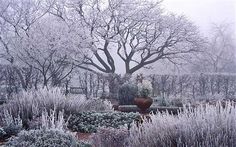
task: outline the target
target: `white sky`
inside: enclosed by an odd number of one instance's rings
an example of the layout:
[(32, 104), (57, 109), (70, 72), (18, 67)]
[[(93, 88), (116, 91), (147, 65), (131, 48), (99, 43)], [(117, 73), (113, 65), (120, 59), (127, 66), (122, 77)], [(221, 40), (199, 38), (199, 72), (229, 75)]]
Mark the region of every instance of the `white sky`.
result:
[(232, 23), (234, 29), (235, 27), (236, 29), (235, 23), (236, 25), (236, 0), (164, 0), (162, 4), (164, 9), (171, 12), (179, 14), (182, 14), (186, 16), (197, 25), (199, 26), (201, 31), (202, 31), (206, 36), (212, 23), (218, 23), (216, 24), (223, 23)]

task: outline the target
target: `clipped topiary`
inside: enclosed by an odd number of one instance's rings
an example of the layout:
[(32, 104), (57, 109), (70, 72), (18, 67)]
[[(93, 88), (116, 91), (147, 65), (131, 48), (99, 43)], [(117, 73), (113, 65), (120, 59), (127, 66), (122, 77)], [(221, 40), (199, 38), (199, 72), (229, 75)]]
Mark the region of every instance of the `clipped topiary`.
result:
[(137, 95), (138, 91), (138, 89), (137, 85), (130, 83), (126, 83), (122, 85), (121, 84), (121, 88), (120, 86), (118, 93), (119, 99), (119, 104), (122, 105), (133, 105), (134, 103), (134, 99)]
[(6, 147), (77, 147), (77, 143), (75, 138), (70, 134), (65, 133), (61, 131), (53, 130), (47, 130), (41, 129), (43, 130), (37, 130), (23, 131), (19, 133), (17, 137), (12, 138), (6, 143)]

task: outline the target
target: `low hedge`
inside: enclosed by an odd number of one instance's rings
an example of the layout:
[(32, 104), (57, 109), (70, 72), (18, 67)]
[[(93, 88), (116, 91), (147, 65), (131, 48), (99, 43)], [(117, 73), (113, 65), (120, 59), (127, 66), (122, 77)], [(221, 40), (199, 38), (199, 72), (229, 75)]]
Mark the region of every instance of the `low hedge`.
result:
[(73, 131), (85, 133), (92, 133), (97, 131), (97, 128), (102, 127), (120, 128), (122, 126), (127, 125), (128, 129), (130, 126), (130, 125), (132, 122), (140, 119), (140, 115), (136, 113), (132, 113), (114, 112), (81, 112), (83, 113), (74, 114), (69, 118), (68, 123), (68, 128)]

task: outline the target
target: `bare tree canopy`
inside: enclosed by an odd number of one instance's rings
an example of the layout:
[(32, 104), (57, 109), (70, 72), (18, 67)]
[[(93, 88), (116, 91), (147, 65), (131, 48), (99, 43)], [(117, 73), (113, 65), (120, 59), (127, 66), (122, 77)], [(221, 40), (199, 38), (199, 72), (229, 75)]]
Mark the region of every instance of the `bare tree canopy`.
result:
[(167, 13), (161, 7), (161, 0), (154, 3), (144, 0), (90, 0), (88, 1), (76, 0), (0, 0), (0, 58), (12, 66), (18, 75), (22, 85), (26, 89), (31, 81), (40, 82), (44, 86), (50, 85), (55, 86), (59, 85), (71, 74), (75, 67), (77, 67), (95, 72), (110, 73), (119, 73), (120, 68), (124, 68), (126, 74), (132, 74), (159, 61), (164, 60), (174, 63), (178, 62), (194, 52), (196, 52), (201, 48), (204, 41), (201, 37), (196, 26), (185, 17)]
[(196, 26), (195, 26), (183, 16), (178, 16), (174, 14), (166, 14), (161, 8), (161, 2), (153, 3), (145, 1), (109, 0), (105, 1), (94, 0), (90, 1), (69, 1), (62, 6), (62, 5), (57, 4), (51, 13), (58, 16), (64, 20), (69, 22), (80, 23), (82, 27), (81, 29), (87, 30), (86, 39), (92, 53), (84, 55), (83, 65), (79, 65), (85, 69), (96, 70), (106, 73), (115, 73), (117, 69), (116, 58), (124, 62), (126, 73), (131, 74), (142, 68), (162, 59), (166, 59), (172, 62), (183, 57), (187, 54), (198, 51), (201, 45), (202, 41)]
[[(53, 85), (60, 85), (61, 81), (65, 79), (72, 71), (75, 67), (71, 58), (74, 54), (70, 54), (76, 50), (78, 50), (75, 52), (79, 53), (80, 37), (70, 26), (60, 19), (54, 16), (53, 17), (49, 15), (49, 11), (54, 3), (50, 3), (45, 1), (37, 0), (17, 0), (13, 1), (0, 1), (1, 8), (0, 11), (0, 26), (1, 30), (0, 34), (1, 52), (1, 57), (10, 63), (15, 66), (27, 68), (27, 71), (31, 71), (32, 68), (39, 72), (42, 78), (43, 84), (45, 86), (47, 86), (49, 81), (51, 81)], [(20, 77), (22, 77), (22, 71), (16, 68), (18, 72)]]
[[(198, 51), (201, 46), (202, 40), (199, 34), (197, 27), (195, 26), (183, 16), (178, 16), (174, 14), (167, 14), (161, 7), (161, 1), (154, 3), (144, 0), (140, 1), (110, 0), (74, 1), (70, 0), (58, 1), (44, 1), (32, 0), (16, 1), (2, 1), (0, 17), (1, 19), (1, 35), (0, 40), (6, 51), (1, 55), (12, 63), (16, 57), (12, 54), (16, 52), (17, 56), (25, 63), (29, 65), (33, 60), (38, 64), (37, 58), (33, 57), (30, 58), (32, 61), (26, 61), (24, 56), (28, 57), (39, 54), (39, 57), (46, 59), (47, 61), (51, 60), (51, 56), (55, 54), (55, 50), (51, 48), (54, 42), (54, 49), (57, 43), (62, 60), (66, 57), (73, 59), (78, 67), (93, 71), (98, 71), (106, 73), (116, 73), (118, 69), (117, 59), (123, 63), (126, 73), (131, 74), (157, 61), (164, 59), (175, 62), (192, 52)], [(84, 61), (81, 64), (81, 55)], [(21, 45), (21, 51), (18, 50)], [(45, 34), (45, 31), (50, 32)]]

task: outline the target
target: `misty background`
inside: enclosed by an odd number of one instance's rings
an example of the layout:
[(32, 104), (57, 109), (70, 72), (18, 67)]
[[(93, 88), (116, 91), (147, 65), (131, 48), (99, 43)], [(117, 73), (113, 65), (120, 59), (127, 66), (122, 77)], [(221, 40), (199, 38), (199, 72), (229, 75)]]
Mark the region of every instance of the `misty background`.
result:
[[(177, 13), (177, 14), (186, 16), (188, 18), (198, 26), (203, 36), (208, 37), (210, 37), (212, 33), (212, 27), (215, 25), (223, 25), (225, 24), (228, 30), (229, 32), (230, 30), (232, 37), (233, 35), (234, 44), (236, 44), (236, 37), (235, 39), (236, 33), (236, 1), (232, 0), (164, 0), (163, 3), (163, 9), (167, 10), (169, 14), (170, 13)], [(185, 67), (187, 67), (187, 69), (173, 66), (173, 65), (166, 63), (157, 63), (154, 65), (155, 69), (150, 70), (150, 72), (154, 72), (167, 73), (172, 72), (177, 74), (182, 73), (190, 73), (189, 69), (185, 63)], [(236, 50), (234, 50), (234, 54), (236, 54)]]

